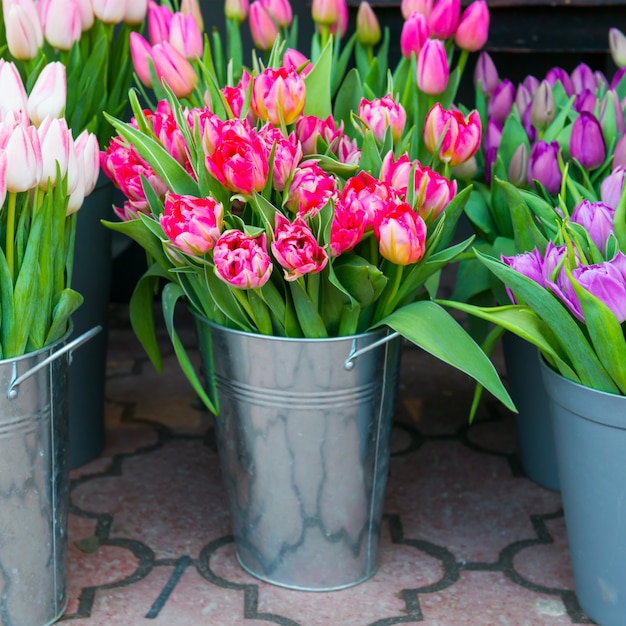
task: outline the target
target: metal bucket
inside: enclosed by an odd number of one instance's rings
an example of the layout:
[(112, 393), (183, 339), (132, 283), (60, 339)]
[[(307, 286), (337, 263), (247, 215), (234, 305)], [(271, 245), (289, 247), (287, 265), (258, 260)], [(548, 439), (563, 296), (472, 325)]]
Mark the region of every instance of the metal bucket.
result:
[(371, 577), (378, 567), (378, 543), (389, 460), (389, 441), (401, 353), (401, 338), (384, 331), (348, 337), (324, 339), (293, 339), (257, 335), (227, 329), (198, 318), (198, 334), (208, 388), (218, 395), (219, 413), (215, 420), (222, 473), (228, 495), (238, 559), (243, 568), (258, 579), (291, 589), (311, 591), (331, 591), (353, 586)]
[(61, 616), (66, 607), (65, 568), (65, 551), (67, 535), (67, 515), (69, 500), (67, 397), (67, 374), (71, 351), (101, 330), (98, 326), (68, 343), (71, 330), (59, 341), (38, 351), (14, 358), (0, 361), (0, 625), (5, 626), (43, 626), (53, 623)]

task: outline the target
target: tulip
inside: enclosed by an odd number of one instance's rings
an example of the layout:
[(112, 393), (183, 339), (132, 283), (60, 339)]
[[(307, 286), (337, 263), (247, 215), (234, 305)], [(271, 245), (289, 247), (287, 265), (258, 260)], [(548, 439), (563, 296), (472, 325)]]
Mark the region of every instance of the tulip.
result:
[(585, 111), (593, 114), (596, 108), (597, 102), (596, 94), (591, 91), (586, 89), (577, 94), (576, 94), (573, 105), (573, 110), (580, 114)]
[(419, 53), (417, 67), (417, 83), (420, 90), (429, 95), (437, 95), (443, 93), (447, 87), (449, 76), (449, 67), (445, 47), (442, 41), (429, 38), (424, 44)]
[(397, 143), (401, 139), (406, 123), (406, 113), (403, 107), (398, 103), (389, 95), (385, 95), (384, 97), (375, 99), (371, 101), (362, 98), (359, 106), (357, 115), (366, 125), (371, 131), (379, 142), (383, 142), (388, 128), (390, 130), (393, 141)]
[(203, 18), (199, 4), (198, 0), (181, 0), (180, 5), (180, 12), (186, 16), (193, 15), (194, 18), (201, 32), (204, 30), (204, 23)]
[(251, 103), (252, 109), (260, 119), (268, 121), (277, 126), (283, 123), (287, 125), (294, 123), (304, 110), (306, 91), (304, 79), (294, 71), (290, 71), (285, 68), (272, 69), (268, 68), (254, 78)]
[(189, 62), (185, 57), (166, 41), (165, 41), (152, 47), (152, 58), (156, 75), (160, 81), (164, 80), (172, 90), (176, 97), (181, 98), (189, 96), (193, 91), (198, 81), (198, 76)]
[(344, 36), (347, 30), (348, 20), (348, 9), (346, 0), (313, 0), (311, 9), (313, 20), (316, 24), (319, 30), (323, 27), (327, 27), (330, 34), (336, 35), (340, 38)]
[(84, 164), (76, 158), (75, 148), (73, 140), (70, 137), (70, 159), (68, 165), (68, 178), (72, 176), (72, 184), (71, 191), (69, 185), (67, 190), (68, 196), (68, 201), (66, 209), (66, 216), (71, 215), (79, 210), (83, 206), (85, 195), (85, 179)]
[(553, 67), (546, 74), (546, 81), (553, 86), (558, 82), (560, 82), (564, 89), (567, 96), (570, 97), (574, 92), (574, 88), (569, 74), (562, 68), (558, 67)]
[(93, 6), (94, 14), (101, 22), (112, 24), (117, 24), (123, 21), (127, 8), (126, 6), (127, 2), (133, 2), (136, 0), (93, 0)]
[(515, 100), (516, 90), (512, 82), (507, 79), (503, 79), (498, 85), (493, 92), (488, 104), (488, 115), (501, 124), (505, 122), (512, 109)]
[(422, 14), (417, 12), (412, 12), (405, 21), (402, 28), (400, 40), (402, 55), (407, 58), (411, 58), (411, 52), (418, 56), (420, 51), (424, 44), (428, 40), (429, 34), (428, 25), (426, 17)]
[(68, 168), (71, 134), (68, 128), (66, 120), (63, 118), (48, 117), (43, 120), (37, 131), (41, 148), (42, 160), (42, 169), (39, 183), (40, 189), (46, 190), (49, 181), (54, 188), (57, 183), (57, 168), (58, 166), (61, 178), (65, 177)]
[(521, 83), (530, 91), (530, 93), (534, 95), (537, 91), (540, 85), (541, 81), (534, 76), (528, 74)]
[(416, 195), (416, 208), (417, 212), (427, 223), (431, 223), (435, 219), (442, 213), (456, 194), (457, 185), (455, 181), (450, 180), (440, 174), (425, 166), (416, 167), (414, 180)]
[(475, 68), (473, 78), (474, 86), (477, 90), (479, 88), (490, 98), (500, 82), (497, 70), (493, 61), (489, 54), (483, 51), (479, 55)]
[(337, 183), (334, 177), (320, 168), (314, 161), (305, 161), (294, 172), (286, 194), (285, 206), (292, 212), (305, 217), (313, 217), (320, 211), (337, 192)]
[(613, 154), (612, 168), (622, 167), (626, 167), (626, 134), (624, 132), (618, 140), (614, 149)]
[(366, 217), (365, 210), (362, 205), (351, 206), (346, 209), (339, 199), (335, 204), (335, 209), (331, 225), (330, 236), (330, 253), (333, 258), (338, 256), (347, 251), (351, 250), (362, 240), (364, 233), (364, 222)]
[(185, 253), (194, 256), (201, 256), (213, 249), (221, 233), (223, 222), (224, 209), (222, 204), (210, 197), (204, 198), (174, 194), (175, 193), (166, 193), (163, 214), (158, 218), (165, 234), (173, 246)]
[(288, 70), (296, 71), (303, 76), (306, 76), (313, 68), (311, 61), (306, 56), (296, 49), (288, 48), (283, 55), (283, 66)]
[(570, 156), (578, 161), (585, 169), (590, 170), (595, 169), (603, 163), (606, 157), (606, 149), (600, 123), (594, 115), (587, 112), (583, 112), (573, 121), (569, 144), (569, 148)]
[(379, 245), (379, 251), (382, 257), (395, 264), (404, 266), (418, 262), (423, 256), (425, 251), (426, 227), (423, 219), (414, 212), (408, 204), (403, 203), (396, 205), (390, 205), (388, 210), (378, 214), (374, 223), (374, 232)]
[(204, 49), (204, 45), (203, 36), (193, 15), (184, 16), (180, 11), (173, 15), (170, 25), (169, 36), (169, 43), (186, 58), (197, 59), (202, 57)]
[(45, 39), (52, 47), (64, 50), (69, 50), (72, 46), (74, 42), (80, 39), (82, 32), (82, 23), (80, 7), (74, 0), (50, 0), (41, 16), (42, 25)]
[(26, 107), (29, 118), (35, 126), (39, 126), (45, 117), (59, 118), (64, 114), (66, 103), (66, 67), (60, 62), (53, 62), (46, 65), (40, 73), (28, 97)]
[(0, 119), (4, 117), (4, 114), (10, 111), (26, 111), (27, 107), (27, 95), (19, 72), (14, 64), (0, 59)]
[(483, 0), (474, 0), (465, 10), (461, 16), (458, 26), (454, 35), (455, 43), (460, 48), (472, 52), (480, 50), (487, 41), (490, 17), (487, 3)]
[(438, 39), (445, 40), (455, 34), (459, 21), (461, 9), (460, 0), (437, 0), (428, 18), (430, 36)]
[(533, 145), (529, 159), (528, 170), (528, 182), (531, 186), (534, 180), (538, 181), (545, 187), (549, 194), (553, 195), (557, 194), (561, 187), (562, 175), (559, 165), (558, 157), (560, 149), (559, 143), (555, 141), (548, 143), (541, 140)]
[(293, 15), (291, 6), (289, 0), (259, 0), (280, 28), (287, 28), (291, 26), (293, 19)]
[[(544, 261), (540, 253), (536, 248), (527, 252), (523, 252), (510, 257), (501, 255), (501, 261), (517, 272), (529, 278), (543, 287), (545, 287), (545, 281), (543, 273), (543, 267)], [(514, 301), (514, 298), (510, 298)]]
[(530, 105), (532, 104), (533, 98), (532, 94), (524, 84), (520, 83), (517, 87), (515, 99), (515, 103), (519, 116), (522, 117)]
[(363, 0), (359, 6), (356, 18), (356, 32), (358, 41), (365, 46), (374, 46), (381, 40), (381, 32), (380, 25), (376, 16), (369, 3)]
[(168, 41), (171, 22), (173, 18), (173, 11), (166, 5), (160, 5), (152, 0), (148, 0), (147, 23), (148, 39), (151, 45), (155, 45), (164, 41)]
[(614, 64), (621, 68), (626, 66), (626, 37), (618, 28), (611, 28), (609, 31), (609, 43), (610, 51)]
[(487, 124), (487, 128), (484, 137), (484, 144), (485, 150), (495, 149), (497, 151), (500, 145), (502, 137), (503, 125), (495, 119), (490, 119)]
[(249, 0), (226, 0), (225, 5), (224, 12), (227, 19), (235, 21), (240, 24), (244, 22), (247, 19), (250, 7)]
[(616, 209), (619, 202), (622, 196), (624, 185), (625, 174), (626, 170), (621, 166), (616, 168), (601, 182), (601, 201), (613, 209)]
[(223, 233), (218, 240), (213, 250), (215, 269), (215, 274), (222, 280), (233, 287), (245, 289), (262, 287), (270, 278), (273, 268), (272, 262), (266, 249), (266, 235), (263, 233), (257, 237), (251, 237), (238, 230), (228, 230)]
[(125, 24), (132, 25), (140, 25), (146, 20), (148, 0), (127, 0), (126, 9), (122, 19)]
[(597, 86), (595, 74), (588, 65), (584, 63), (581, 63), (575, 67), (570, 76), (573, 88), (575, 94), (579, 94), (585, 90), (595, 92)]
[(556, 114), (554, 97), (550, 83), (546, 79), (539, 84), (534, 96), (530, 111), (530, 119), (535, 128), (540, 129), (545, 129), (554, 119)]
[(442, 162), (447, 163), (451, 166), (459, 165), (473, 156), (480, 146), (482, 132), (479, 114), (474, 109), (466, 119), (460, 111), (445, 111), (440, 103), (436, 103), (426, 115), (424, 130), (424, 139), (426, 147), (432, 155), (438, 147), (437, 158)]
[(315, 116), (302, 116), (296, 121), (295, 128), (296, 137), (301, 144), (304, 155), (309, 155), (318, 153), (318, 138), (330, 147), (335, 144), (343, 133), (343, 125), (341, 124), (339, 130), (335, 126), (334, 118), (329, 115), (326, 119), (322, 119)]
[(586, 200), (582, 200), (573, 210), (570, 218), (572, 222), (577, 223), (582, 225), (588, 233), (590, 237), (602, 254), (604, 254), (609, 236), (614, 233), (613, 224), (615, 210), (608, 205), (602, 202), (593, 202)]
[(522, 125), (527, 135), (530, 144), (534, 143), (538, 137), (538, 131), (531, 121), (531, 117), (532, 101), (526, 108), (521, 115), (521, 119)]
[(41, 148), (38, 136), (33, 126), (29, 128), (19, 125), (12, 130), (4, 149), (7, 159), (7, 166), (5, 177), (7, 191), (14, 193), (27, 191), (37, 186), (40, 180), (43, 166)]
[(323, 247), (319, 245), (312, 231), (301, 216), (297, 216), (292, 223), (277, 211), (275, 218), (274, 239), (271, 245), (271, 250), (279, 264), (283, 267), (285, 280), (291, 282), (306, 274), (321, 272), (328, 263), (328, 256)]
[(6, 38), (9, 51), (13, 57), (19, 60), (29, 60), (35, 58), (44, 41), (43, 29), (40, 18), (33, 0), (14, 0), (3, 9), (4, 14)]
[(152, 47), (138, 32), (131, 32), (129, 40), (131, 56), (133, 61), (133, 65), (136, 73), (142, 83), (148, 87), (152, 87), (152, 77), (151, 77), (149, 60), (152, 60)]
[(473, 156), (465, 162), (451, 168), (450, 173), (452, 177), (465, 181), (469, 183), (476, 178), (479, 171), (478, 163), (476, 157)]
[(260, 0), (256, 0), (250, 7), (249, 17), (250, 31), (255, 47), (261, 50), (270, 50), (279, 34), (277, 25), (265, 7), (261, 4)]
[[(80, 15), (82, 27), (82, 31), (84, 32), (88, 30), (93, 26), (95, 19), (92, 0), (74, 0), (79, 8)], [(136, 4), (140, 6), (143, 4), (143, 0), (141, 0)]]
[(401, 11), (402, 15), (405, 20), (413, 13), (423, 14), (427, 19), (432, 10), (433, 0), (402, 0), (401, 5)]
[(79, 134), (74, 143), (77, 158), (82, 162), (84, 174), (84, 195), (87, 196), (93, 191), (98, 181), (100, 169), (100, 154), (97, 136), (86, 129)]
[(277, 128), (268, 125), (259, 130), (259, 136), (266, 144), (268, 155), (274, 148), (274, 154), (272, 174), (272, 184), (273, 188), (279, 191), (283, 191), (287, 182), (302, 159), (303, 155), (301, 144), (295, 138), (294, 132), (287, 137)]
[[(624, 115), (618, 94), (615, 90), (608, 90), (601, 102), (600, 107), (599, 118), (606, 144), (608, 145), (613, 141), (615, 137), (621, 135), (625, 129)], [(589, 111), (592, 113), (595, 111)]]
[[(610, 309), (617, 318), (620, 324), (626, 321), (626, 281), (618, 268), (609, 262), (577, 267), (572, 270), (572, 279), (587, 291), (600, 300)], [(573, 288), (566, 291), (571, 300), (578, 300)]]
[(508, 180), (514, 185), (521, 188), (521, 187), (525, 186), (528, 179), (528, 169), (529, 157), (528, 148), (525, 143), (521, 143), (515, 150), (510, 161), (507, 174)]

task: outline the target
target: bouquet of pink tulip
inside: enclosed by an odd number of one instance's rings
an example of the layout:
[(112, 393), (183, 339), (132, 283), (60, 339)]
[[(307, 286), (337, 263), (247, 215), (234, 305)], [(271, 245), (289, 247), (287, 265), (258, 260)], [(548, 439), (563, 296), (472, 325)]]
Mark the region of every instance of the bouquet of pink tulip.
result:
[[(130, 305), (132, 326), (157, 368), (161, 365), (155, 335), (152, 303), (160, 280), (166, 280), (161, 301), (169, 334), (185, 374), (209, 408), (214, 409), (187, 358), (174, 329), (174, 306), (181, 297), (193, 312), (220, 325), (256, 333), (293, 337), (347, 336), (388, 325), (439, 358), (470, 374), (509, 406), (513, 406), (491, 362), (455, 320), (429, 297), (437, 290), (439, 271), (465, 250), (472, 240), (449, 245), (469, 190), (457, 194), (456, 183), (406, 153), (405, 112), (391, 95), (362, 102), (348, 112), (351, 134), (333, 119), (330, 90), (332, 42), (328, 42), (317, 63), (307, 63), (300, 73), (290, 67), (277, 40), (263, 70), (259, 61), (245, 88), (217, 87), (217, 80), (208, 80), (208, 104), (194, 107), (178, 100), (165, 80), (161, 86), (167, 97), (152, 110), (142, 110), (134, 93), (129, 94), (134, 117), (130, 124), (111, 119), (119, 134), (102, 155), (103, 170), (129, 198), (117, 212), (124, 221), (106, 225), (135, 239), (147, 252), (152, 264), (135, 289)], [(479, 147), (480, 129), (438, 109), (426, 121), (426, 142), (435, 154), (472, 156), (467, 146)]]
[[(0, 323), (0, 358), (12, 358), (41, 348), (61, 338), (67, 331), (70, 317), (82, 302), (82, 296), (70, 288), (72, 270), (76, 213), (95, 185), (99, 171), (99, 149), (96, 136), (85, 130), (74, 139), (66, 121), (62, 116), (65, 100), (64, 66), (57, 62), (46, 65), (28, 95), (15, 64), (0, 58), (0, 204), (2, 210), (0, 214), (0, 290), (2, 305), (2, 315)], [(50, 92), (50, 82), (55, 84), (54, 93)]]
[(112, 128), (101, 114), (105, 110), (119, 117), (123, 114), (127, 105), (127, 93), (132, 81), (133, 69), (129, 48), (129, 34), (142, 28), (148, 0), (3, 0), (0, 16), (0, 45), (6, 46), (5, 59), (13, 61), (28, 88), (34, 83), (43, 67), (53, 61), (60, 61), (66, 68), (67, 100), (64, 115), (69, 125), (76, 133), (86, 129), (97, 135), (101, 146), (105, 146), (112, 134)]

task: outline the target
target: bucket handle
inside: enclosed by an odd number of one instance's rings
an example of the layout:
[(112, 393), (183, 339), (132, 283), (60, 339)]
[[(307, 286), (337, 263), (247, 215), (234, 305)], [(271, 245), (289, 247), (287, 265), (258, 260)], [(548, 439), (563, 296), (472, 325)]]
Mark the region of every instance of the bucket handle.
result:
[(20, 384), (41, 369), (65, 353), (69, 352), (71, 357), (72, 351), (85, 343), (102, 330), (102, 326), (98, 325), (69, 342), (57, 350), (33, 367), (12, 381), (7, 390), (7, 398), (12, 400), (16, 398), (18, 394), (18, 388)]
[(394, 339), (400, 335), (400, 333), (396, 331), (358, 350), (356, 348), (356, 340), (353, 341), (352, 350), (344, 362), (344, 369), (349, 371), (353, 369), (355, 364), (354, 361), (363, 354), (384, 344)]

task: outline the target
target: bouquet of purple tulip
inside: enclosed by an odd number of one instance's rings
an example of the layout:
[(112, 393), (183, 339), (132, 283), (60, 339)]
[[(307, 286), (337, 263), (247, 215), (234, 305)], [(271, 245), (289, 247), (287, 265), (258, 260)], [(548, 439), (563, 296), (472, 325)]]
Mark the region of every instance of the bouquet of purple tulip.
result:
[(421, 139), (429, 152), (428, 165), (410, 154), (413, 129), (390, 81), (389, 93), (380, 98), (338, 97), (333, 108), (331, 89), (333, 42), (329, 38), (316, 62), (308, 59), (296, 66), (279, 36), (264, 63), (255, 57), (252, 71), (236, 85), (221, 85), (207, 53), (189, 64), (196, 77), (192, 91), (178, 92), (180, 72), (170, 77), (156, 55), (135, 37), (146, 54), (134, 62), (144, 68), (165, 98), (144, 112), (132, 90), (130, 96), (134, 117), (129, 124), (110, 117), (119, 134), (102, 154), (103, 170), (128, 197), (118, 212), (123, 221), (106, 225), (134, 239), (147, 251), (151, 266), (136, 287), (130, 305), (133, 328), (157, 368), (161, 365), (155, 334), (152, 303), (160, 281), (165, 281), (161, 299), (166, 324), (179, 361), (192, 385), (210, 409), (215, 410), (189, 362), (174, 328), (174, 307), (181, 298), (194, 313), (221, 326), (267, 335), (320, 338), (352, 335), (383, 326), (390, 327), (444, 361), (470, 374), (511, 408), (512, 404), (491, 362), (453, 317), (430, 298), (437, 291), (439, 271), (466, 250), (472, 239), (450, 246), (455, 226), (470, 190), (457, 194), (456, 184), (445, 175), (451, 163), (469, 160), (481, 142), (479, 119), (434, 106), (422, 122)]

